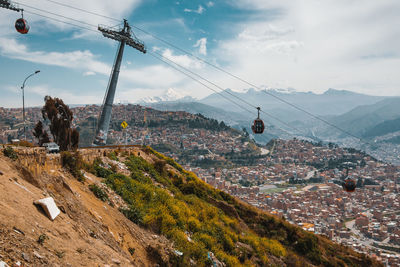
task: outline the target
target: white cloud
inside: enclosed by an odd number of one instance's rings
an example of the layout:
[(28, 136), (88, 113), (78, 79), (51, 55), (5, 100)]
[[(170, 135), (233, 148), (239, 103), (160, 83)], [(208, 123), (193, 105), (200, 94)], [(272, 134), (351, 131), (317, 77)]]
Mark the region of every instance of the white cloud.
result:
[[(76, 51), (62, 53), (58, 52), (32, 51), (25, 45), (20, 44), (14, 39), (0, 38), (0, 55), (5, 57), (59, 67), (63, 67), (75, 70), (82, 70), (87, 74), (95, 73), (109, 76), (110, 74), (111, 66), (96, 59), (99, 57), (87, 50), (83, 51), (78, 50)], [(137, 69), (121, 68), (120, 77), (121, 78), (130, 83), (153, 87), (162, 85), (165, 86), (170, 86), (182, 82), (182, 75), (180, 75), (170, 68), (166, 67), (163, 65), (151, 65)], [(185, 62), (185, 56), (174, 56), (171, 52), (167, 52), (166, 55), (179, 61), (183, 64), (189, 64), (186, 66), (198, 67), (194, 61), (189, 61), (189, 57)]]
[[(217, 50), (221, 60), (229, 60), (229, 69), (236, 74), (256, 84), (266, 84), (270, 86), (284, 81), (289, 86), (299, 90), (321, 92), (331, 87), (379, 95), (399, 95), (398, 88), (400, 77), (397, 72), (400, 67), (400, 23), (397, 16), (400, 11), (400, 2), (395, 0), (384, 0), (380, 1), (368, 0), (356, 0), (352, 1), (338, 0), (317, 1), (283, 0), (241, 0), (234, 3), (239, 7), (245, 9), (251, 9), (260, 13), (245, 23), (241, 22), (237, 24), (238, 28), (237, 34), (233, 38), (220, 41)], [(221, 78), (227, 86), (240, 89), (250, 86), (226, 78)]]
[(25, 45), (19, 43), (14, 39), (0, 38), (0, 55), (5, 57), (48, 65), (71, 68), (76, 69), (77, 68), (93, 72), (105, 74), (109, 72), (110, 67), (106, 64), (96, 60), (96, 56), (87, 50), (81, 51), (80, 50), (69, 52), (63, 52), (65, 53), (57, 52), (32, 51)]
[(199, 49), (199, 54), (203, 55), (207, 55), (207, 38), (202, 38), (198, 40), (194, 46), (194, 47), (198, 47)]
[(203, 67), (203, 63), (190, 57), (186, 55), (174, 55), (172, 51), (170, 49), (166, 49), (162, 52), (162, 56), (186, 68), (190, 68), (199, 69)]
[(207, 7), (212, 7), (216, 4), (214, 2), (210, 1), (207, 3), (206, 2)]
[(36, 86), (30, 86), (28, 89), (29, 92), (36, 94), (43, 97), (47, 95), (49, 95), (51, 90), (49, 89), (48, 85), (38, 85)]
[(205, 8), (203, 6), (199, 5), (197, 10), (185, 8), (184, 11), (184, 12), (193, 13), (202, 14), (205, 10)]
[(84, 72), (83, 75), (84, 76), (91, 76), (96, 75), (96, 73), (92, 71), (86, 71), (88, 72)]

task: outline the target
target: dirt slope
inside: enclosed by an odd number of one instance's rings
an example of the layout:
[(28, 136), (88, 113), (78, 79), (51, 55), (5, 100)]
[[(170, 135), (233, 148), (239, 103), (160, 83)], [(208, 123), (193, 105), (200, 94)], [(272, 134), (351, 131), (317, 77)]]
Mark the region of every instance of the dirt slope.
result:
[[(12, 265), (19, 261), (25, 266), (150, 266), (154, 266), (156, 260), (167, 259), (172, 250), (172, 246), (165, 238), (158, 236), (139, 227), (127, 219), (114, 207), (96, 198), (88, 188), (88, 184), (99, 182), (98, 178), (89, 175), (85, 183), (81, 183), (61, 169), (54, 169), (35, 177), (29, 174), (16, 162), (0, 154), (0, 260)], [(57, 205), (63, 212), (52, 222), (41, 209), (33, 205), (33, 201), (49, 196), (53, 197)], [(41, 245), (38, 241), (41, 236), (44, 241)], [(160, 251), (160, 255), (154, 255), (154, 251)]]
[[(211, 262), (224, 262), (229, 266), (383, 266), (376, 261), (330, 241), (323, 237), (311, 234), (284, 221), (259, 210), (221, 191), (215, 189), (201, 181), (192, 173), (185, 171), (179, 164), (149, 148), (132, 147), (119, 151), (118, 162), (113, 149), (80, 149), (79, 153), (84, 162), (94, 162), (84, 168), (105, 178), (99, 178), (85, 171), (85, 182), (80, 182), (60, 166), (60, 155), (48, 155), (39, 148), (14, 148), (19, 158), (15, 160), (6, 157), (0, 151), (0, 260), (10, 265), (21, 262), (23, 266), (174, 266), (179, 263), (183, 266), (210, 266)], [(33, 203), (33, 201), (52, 196), (62, 212), (53, 222)], [(109, 201), (103, 202), (88, 189), (90, 184), (95, 184), (107, 193)], [(130, 210), (129, 221), (118, 209)], [(94, 160), (99, 157), (104, 167), (95, 166)], [(213, 250), (212, 259), (205, 258)], [(147, 229), (141, 228), (133, 220)], [(175, 248), (170, 240), (174, 240)]]

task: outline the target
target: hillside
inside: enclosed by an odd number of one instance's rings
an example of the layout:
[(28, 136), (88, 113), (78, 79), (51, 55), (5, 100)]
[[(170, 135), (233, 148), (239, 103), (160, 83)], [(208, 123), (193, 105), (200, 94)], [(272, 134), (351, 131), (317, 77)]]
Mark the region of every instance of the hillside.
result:
[[(381, 101), (372, 105), (365, 105), (357, 107), (346, 113), (342, 115), (332, 118), (330, 121), (334, 124), (354, 134), (361, 135), (367, 134), (367, 131), (375, 127), (379, 124), (385, 121), (392, 120), (398, 118), (400, 111), (400, 98), (390, 98)], [(332, 128), (326, 131), (332, 132)]]
[(393, 120), (386, 120), (383, 122), (369, 129), (365, 132), (363, 136), (366, 137), (375, 137), (384, 135), (400, 131), (400, 117)]
[[(162, 266), (209, 266), (213, 262), (230, 266), (263, 266), (267, 265), (284, 266), (383, 266), (378, 263), (347, 248), (333, 243), (322, 236), (316, 236), (275, 217), (254, 208), (221, 191), (214, 189), (200, 180), (192, 173), (186, 171), (174, 161), (149, 148), (132, 147), (128, 149), (97, 149), (79, 150), (80, 155), (67, 153), (62, 155), (64, 168), (61, 168), (60, 155), (47, 155), (39, 148), (15, 148), (17, 159), (13, 160), (0, 154), (0, 217), (2, 250), (0, 250), (1, 260), (11, 264), (19, 261), (31, 266), (47, 266), (51, 265), (74, 266), (116, 265), (127, 266), (152, 266), (156, 263)], [(52, 222), (31, 202), (46, 196), (52, 196), (62, 213)], [(82, 167), (83, 175), (79, 171)]]
[(148, 103), (144, 105), (154, 108), (158, 110), (167, 111), (183, 111), (194, 114), (201, 114), (209, 118), (218, 119), (216, 120), (223, 121), (230, 125), (234, 125), (239, 123), (240, 121), (244, 121), (249, 120), (247, 114), (238, 113), (234, 112), (229, 112), (219, 108), (200, 103), (196, 102), (162, 102), (158, 103)]
[[(290, 119), (290, 114), (294, 115), (289, 122), (294, 120), (309, 119), (307, 115), (297, 111), (288, 105), (271, 96), (273, 95), (300, 107), (316, 115), (339, 115), (349, 111), (355, 107), (362, 105), (368, 105), (373, 104), (385, 98), (386, 97), (373, 96), (355, 93), (350, 91), (330, 89), (322, 94), (317, 94), (310, 92), (282, 92), (278, 90), (267, 90), (268, 94), (262, 91), (250, 89), (245, 92), (236, 92), (227, 88), (223, 93), (225, 96), (232, 98), (231, 94), (257, 106), (259, 106), (266, 111), (272, 111), (276, 110), (280, 112), (280, 116), (286, 117)], [(199, 101), (201, 103), (231, 111), (236, 111), (243, 112), (239, 108), (231, 103), (226, 101), (218, 94), (213, 94)]]

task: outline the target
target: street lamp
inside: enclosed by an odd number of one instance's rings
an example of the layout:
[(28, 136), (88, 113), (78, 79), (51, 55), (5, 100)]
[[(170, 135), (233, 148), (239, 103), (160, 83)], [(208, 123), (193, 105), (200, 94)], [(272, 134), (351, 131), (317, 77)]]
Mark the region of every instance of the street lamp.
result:
[(23, 118), (24, 134), (24, 138), (26, 141), (26, 135), (25, 118), (25, 113), (24, 96), (24, 90), (25, 84), (28, 78), (29, 78), (34, 75), (39, 73), (41, 71), (39, 70), (36, 71), (25, 78), (25, 79), (22, 86), (21, 87), (22, 92), (23, 108)]

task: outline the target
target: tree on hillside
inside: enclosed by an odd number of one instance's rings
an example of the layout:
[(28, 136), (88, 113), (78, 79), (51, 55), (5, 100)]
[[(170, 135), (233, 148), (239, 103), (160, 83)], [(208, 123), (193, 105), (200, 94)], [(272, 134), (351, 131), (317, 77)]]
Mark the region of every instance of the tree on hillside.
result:
[(60, 150), (64, 151), (78, 148), (79, 138), (79, 133), (76, 128), (71, 128), (72, 125), (73, 115), (72, 111), (69, 108), (61, 99), (57, 98), (53, 98), (49, 96), (44, 97), (45, 103), (42, 109), (42, 116), (45, 121), (49, 121), (50, 125), (49, 124), (50, 131), (53, 137), (54, 142), (60, 146)]
[(35, 126), (33, 131), (33, 135), (38, 139), (38, 143), (40, 147), (41, 146), (45, 143), (51, 142), (50, 141), (47, 131), (43, 128), (43, 124), (40, 120)]

